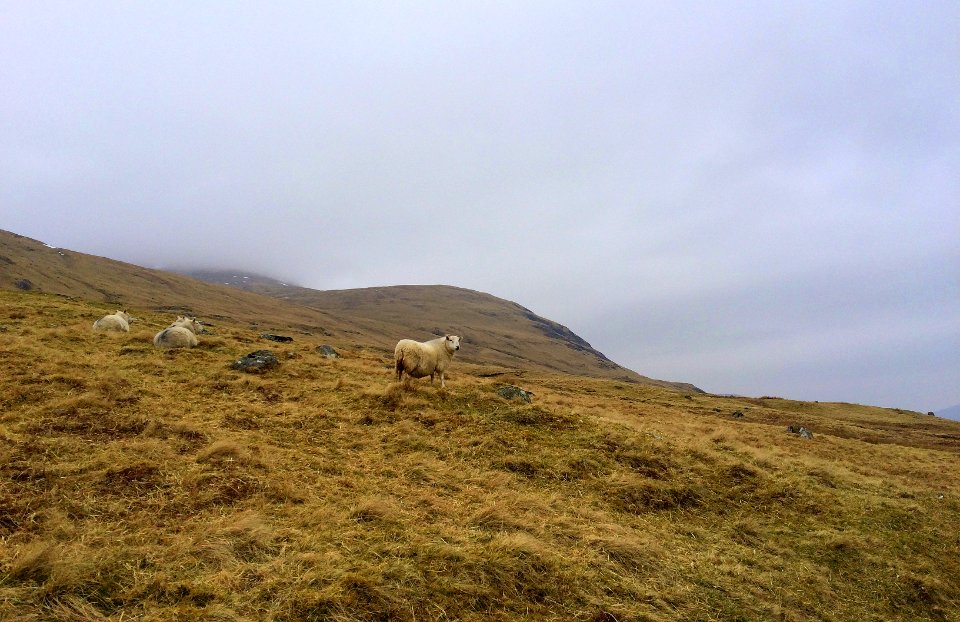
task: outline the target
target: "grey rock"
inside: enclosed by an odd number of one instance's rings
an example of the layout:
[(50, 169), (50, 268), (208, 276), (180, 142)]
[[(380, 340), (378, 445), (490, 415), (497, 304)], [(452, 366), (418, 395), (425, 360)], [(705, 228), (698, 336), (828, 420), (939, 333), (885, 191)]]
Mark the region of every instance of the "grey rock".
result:
[(17, 289), (25, 291), (30, 291), (34, 289), (33, 283), (27, 279), (19, 279), (15, 284)]
[(332, 346), (324, 344), (316, 348), (316, 352), (322, 356), (329, 358), (338, 358), (339, 355)]
[(731, 414), (733, 418), (738, 419), (744, 418), (744, 416), (745, 416), (743, 412), (739, 410), (738, 410)]
[(261, 334), (260, 337), (264, 339), (282, 343), (293, 342), (293, 337), (271, 334)]
[(531, 402), (533, 394), (518, 387), (512, 385), (508, 385), (500, 388), (497, 392), (498, 395), (509, 400), (520, 399), (526, 402)]
[(808, 429), (802, 426), (796, 425), (792, 425), (787, 427), (787, 431), (791, 433), (799, 435), (802, 438), (809, 439), (813, 439), (813, 433)]
[(259, 350), (250, 353), (233, 363), (231, 368), (241, 371), (252, 373), (257, 373), (272, 369), (278, 366), (279, 362), (275, 354), (269, 350)]

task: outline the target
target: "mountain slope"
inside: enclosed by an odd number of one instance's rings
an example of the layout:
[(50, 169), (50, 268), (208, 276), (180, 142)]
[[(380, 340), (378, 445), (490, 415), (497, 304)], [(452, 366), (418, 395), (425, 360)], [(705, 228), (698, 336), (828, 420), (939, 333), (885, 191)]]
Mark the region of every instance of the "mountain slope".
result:
[(42, 292), (78, 298), (117, 307), (126, 307), (200, 316), (205, 320), (231, 319), (272, 327), (280, 326), (332, 334), (348, 333), (353, 329), (352, 325), (315, 309), (309, 309), (250, 292), (243, 292), (231, 287), (214, 285), (181, 275), (142, 267), (105, 258), (53, 247), (17, 234), (0, 231), (0, 288)]
[[(381, 355), (353, 351), (336, 361), (316, 355), (316, 335), (270, 346), (281, 361), (276, 369), (252, 376), (228, 365), (255, 347), (250, 326), (225, 320), (194, 349), (164, 352), (152, 347), (150, 325), (166, 320), (167, 313), (145, 310), (129, 334), (94, 333), (89, 324), (102, 307), (89, 301), (15, 290), (0, 295), (0, 620), (160, 620), (517, 621), (832, 620), (960, 620), (960, 423), (915, 413), (853, 405), (697, 395), (641, 384), (534, 371), (509, 379), (535, 394), (532, 404), (501, 398), (502, 378), (485, 377), (463, 363), (446, 391), (422, 381), (405, 386), (391, 382)], [(788, 424), (813, 430), (812, 439), (787, 432)]]
[(336, 346), (374, 349), (387, 356), (399, 338), (428, 339), (447, 332), (461, 333), (465, 338), (460, 358), (468, 362), (512, 368), (553, 371), (655, 384), (698, 393), (693, 385), (649, 379), (612, 362), (564, 326), (538, 316), (518, 304), (478, 292), (447, 286), (405, 286), (322, 292), (289, 285), (267, 278), (233, 272), (210, 271), (193, 273), (204, 280), (56, 248), (16, 234), (0, 231), (0, 289), (25, 289), (70, 296), (115, 306), (196, 315), (205, 321), (233, 320), (249, 323), (266, 330), (288, 330), (325, 335)]
[[(480, 363), (485, 362), (520, 368), (533, 368), (673, 386), (686, 391), (699, 392), (693, 385), (653, 380), (619, 366), (565, 326), (537, 315), (519, 304), (477, 291), (444, 285), (419, 286), (407, 285), (340, 290), (316, 290), (288, 285), (272, 279), (228, 271), (188, 272), (188, 274), (213, 282), (223, 282), (343, 317), (396, 327), (389, 337), (403, 333), (420, 340), (447, 333), (460, 334), (464, 340), (463, 360)], [(393, 347), (391, 342), (383, 342), (383, 347)]]

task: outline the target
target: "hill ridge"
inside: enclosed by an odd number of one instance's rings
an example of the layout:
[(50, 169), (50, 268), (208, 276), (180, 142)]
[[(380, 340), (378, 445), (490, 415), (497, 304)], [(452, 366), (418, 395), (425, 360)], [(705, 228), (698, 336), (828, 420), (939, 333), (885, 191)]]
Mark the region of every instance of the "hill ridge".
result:
[[(624, 381), (652, 383), (694, 393), (702, 393), (700, 389), (691, 384), (650, 379), (615, 363), (566, 326), (537, 314), (521, 304), (483, 292), (450, 284), (418, 285), (409, 284), (330, 290), (320, 290), (284, 284), (273, 278), (259, 279), (243, 279), (242, 288), (310, 307), (374, 321), (387, 321), (415, 329), (416, 339), (456, 332), (465, 338), (465, 344), (481, 347), (486, 356), (505, 364), (519, 366), (540, 363), (539, 367), (557, 371), (616, 378)], [(540, 352), (538, 360), (524, 354), (523, 348), (546, 342), (562, 346), (569, 360), (558, 354), (554, 347), (550, 352)], [(212, 282), (224, 281), (241, 271), (224, 270), (203, 272)], [(500, 334), (490, 334), (488, 318), (501, 321)], [(446, 326), (442, 325), (444, 319), (460, 316), (460, 320)], [(453, 309), (446, 300), (455, 297), (461, 308)], [(502, 338), (521, 334), (521, 329), (527, 329), (520, 341)], [(469, 350), (462, 358), (472, 360)], [(191, 271), (186, 274), (200, 275), (202, 271)], [(472, 358), (476, 362), (482, 362), (482, 356)]]
[(287, 282), (238, 270), (201, 270), (205, 280), (179, 272), (147, 268), (116, 260), (58, 248), (12, 232), (0, 231), (0, 288), (33, 290), (70, 296), (107, 304), (195, 315), (214, 320), (232, 319), (270, 330), (289, 330), (321, 333), (343, 345), (389, 353), (399, 337), (423, 338), (454, 331), (465, 337), (461, 360), (510, 368), (561, 372), (657, 385), (687, 392), (702, 392), (692, 384), (652, 379), (616, 364), (564, 325), (536, 314), (520, 304), (478, 291), (447, 285), (426, 286), (412, 285), (321, 291), (292, 285)]

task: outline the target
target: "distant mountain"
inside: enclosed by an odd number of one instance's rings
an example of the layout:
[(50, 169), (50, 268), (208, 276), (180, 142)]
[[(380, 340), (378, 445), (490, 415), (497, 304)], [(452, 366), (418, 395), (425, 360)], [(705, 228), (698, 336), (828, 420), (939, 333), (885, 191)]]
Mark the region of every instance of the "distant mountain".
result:
[(509, 368), (549, 371), (659, 385), (689, 392), (701, 392), (694, 385), (649, 379), (608, 359), (567, 327), (536, 314), (518, 304), (483, 293), (451, 286), (401, 286), (332, 291), (319, 291), (295, 286), (275, 279), (238, 271), (192, 271), (190, 276), (135, 265), (58, 248), (15, 234), (0, 230), (0, 288), (44, 292), (99, 302), (116, 308), (140, 308), (198, 316), (202, 320), (227, 319), (249, 323), (258, 330), (286, 330), (323, 335), (334, 345), (371, 349), (388, 356), (399, 338), (427, 339), (449, 332), (464, 336), (463, 361)]
[(960, 421), (960, 404), (959, 404), (935, 412), (936, 416), (949, 419)]

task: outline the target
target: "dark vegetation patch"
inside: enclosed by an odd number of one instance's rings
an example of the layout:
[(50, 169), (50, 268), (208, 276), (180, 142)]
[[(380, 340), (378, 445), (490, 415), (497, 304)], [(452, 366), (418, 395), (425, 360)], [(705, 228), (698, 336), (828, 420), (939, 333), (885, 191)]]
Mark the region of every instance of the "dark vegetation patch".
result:
[(15, 486), (10, 487), (4, 486), (4, 490), (0, 494), (0, 536), (7, 536), (36, 525), (37, 513), (42, 509), (43, 505), (37, 497), (27, 494), (28, 490)]
[(77, 401), (55, 409), (50, 413), (42, 416), (26, 428), (30, 433), (63, 433), (76, 435), (91, 440), (104, 440), (128, 438), (140, 435), (147, 427), (149, 422), (147, 418), (139, 415), (127, 415), (111, 412), (106, 405), (100, 402), (84, 400)]
[(213, 506), (230, 506), (241, 502), (265, 492), (268, 488), (260, 476), (238, 469), (226, 469), (224, 470), (209, 470), (191, 477), (184, 482), (184, 489), (192, 500), (192, 504), (196, 511)]
[(209, 435), (205, 432), (185, 423), (168, 423), (158, 420), (150, 420), (142, 431), (142, 435), (146, 437), (173, 441), (177, 452), (181, 454), (192, 452), (209, 443)]
[(533, 461), (522, 457), (516, 457), (514, 458), (508, 458), (494, 463), (494, 466), (515, 474), (528, 478), (534, 478), (543, 471), (542, 467)]
[(635, 514), (653, 511), (678, 509), (700, 505), (704, 495), (703, 490), (698, 486), (688, 483), (627, 479), (608, 484), (606, 496), (613, 507), (624, 512)]
[(260, 417), (244, 412), (233, 412), (225, 414), (222, 420), (224, 427), (240, 430), (257, 430), (263, 427)]
[(501, 411), (496, 414), (497, 418), (506, 422), (522, 426), (527, 426), (561, 430), (565, 429), (569, 430), (576, 426), (577, 422), (576, 418), (568, 415), (556, 413), (540, 407), (532, 406)]
[(104, 475), (101, 484), (101, 488), (108, 493), (123, 495), (129, 494), (133, 495), (140, 494), (162, 487), (164, 483), (162, 474), (156, 465), (145, 463), (137, 463), (121, 467), (108, 469)]

